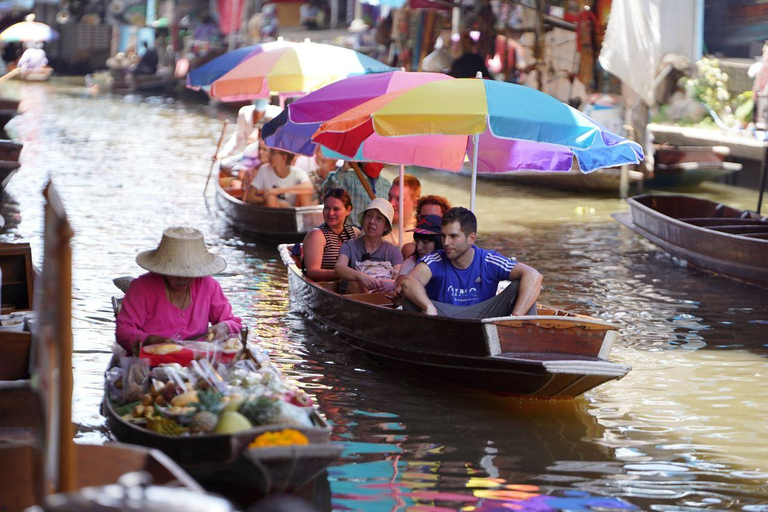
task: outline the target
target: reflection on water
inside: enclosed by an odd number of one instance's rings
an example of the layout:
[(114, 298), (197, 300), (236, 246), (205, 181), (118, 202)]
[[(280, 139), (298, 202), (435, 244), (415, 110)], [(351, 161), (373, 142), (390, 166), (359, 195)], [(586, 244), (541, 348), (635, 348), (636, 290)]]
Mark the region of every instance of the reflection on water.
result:
[[(224, 113), (154, 98), (94, 96), (58, 85), (6, 83), (5, 95), (22, 97), (25, 114), (11, 122), (8, 130), (25, 144), (21, 170), (9, 186), (10, 200), (2, 210), (8, 226), (3, 239), (29, 241), (39, 264), (42, 220), (40, 191), (48, 175), (54, 176), (76, 232), (74, 243), (75, 417), (81, 442), (102, 442), (108, 438), (98, 407), (114, 329), (109, 298), (117, 292), (111, 278), (140, 273), (133, 260), (139, 251), (156, 246), (163, 228), (175, 223), (198, 226), (230, 266), (218, 278), (237, 311), (288, 375), (314, 396), (333, 425), (333, 440), (346, 444), (343, 456), (328, 472), (333, 497), (324, 507), (340, 510), (664, 510), (715, 509), (768, 510), (768, 424), (767, 355), (768, 295), (765, 291), (688, 269), (612, 221), (608, 214), (627, 208), (611, 195), (586, 196), (479, 181), (480, 242), (533, 265), (546, 275), (542, 301), (619, 324), (623, 333), (612, 358), (634, 368), (623, 381), (609, 383), (579, 399), (563, 402), (499, 399), (423, 381), (418, 374), (394, 370), (352, 351), (293, 309), (284, 270), (274, 247), (241, 239), (210, 212), (201, 194)], [(468, 204), (468, 178), (439, 172), (420, 171), (424, 192), (447, 195), (454, 204)], [(701, 195), (741, 207), (754, 208), (755, 192), (711, 184)]]

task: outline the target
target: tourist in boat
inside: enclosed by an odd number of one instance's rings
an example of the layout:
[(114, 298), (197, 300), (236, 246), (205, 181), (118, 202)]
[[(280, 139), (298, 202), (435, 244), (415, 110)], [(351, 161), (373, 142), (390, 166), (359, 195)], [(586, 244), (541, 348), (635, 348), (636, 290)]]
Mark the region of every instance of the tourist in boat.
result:
[[(269, 162), (270, 148), (264, 143), (263, 139), (259, 139), (258, 146), (258, 151), (255, 158), (249, 157), (248, 165), (243, 172), (242, 167), (240, 167), (235, 178), (230, 177), (220, 178), (220, 183), (225, 192), (235, 197), (244, 201), (246, 200), (246, 194), (250, 187), (260, 167), (264, 164)], [(245, 150), (250, 153), (252, 145), (251, 144)], [(243, 156), (244, 161), (246, 156), (244, 151)]]
[(400, 286), (407, 275), (416, 265), (420, 259), (435, 251), (442, 249), (441, 234), (442, 216), (434, 215), (426, 215), (421, 217), (415, 228), (411, 230), (413, 234), (415, 250), (409, 257), (405, 259), (401, 267), (397, 281), (397, 285)]
[[(359, 218), (362, 228), (363, 236), (343, 243), (335, 268), (335, 276), (343, 281), (340, 288), (348, 293), (381, 292), (394, 290), (394, 278), (399, 271), (403, 258), (399, 248), (383, 240), (384, 236), (392, 230), (393, 209), (390, 203), (382, 198), (376, 198), (370, 202)], [(374, 265), (377, 261), (382, 265)]]
[(436, 195), (429, 195), (418, 198), (415, 209), (417, 222), (426, 215), (436, 215), (441, 217), (451, 208), (451, 204), (446, 197)]
[(345, 190), (339, 188), (329, 189), (325, 192), (323, 203), (323, 212), (324, 224), (308, 232), (303, 243), (303, 267), (307, 277), (315, 281), (327, 281), (337, 279), (334, 270), (343, 242), (357, 238), (361, 232), (346, 222), (353, 208), (350, 197)]
[(154, 75), (157, 71), (159, 61), (159, 57), (157, 52), (154, 48), (150, 48), (147, 42), (143, 41), (144, 52), (139, 62), (133, 72), (135, 75)]
[[(406, 192), (403, 198), (403, 226), (404, 231), (402, 245), (413, 242), (413, 237), (412, 230), (415, 225), (414, 208), (421, 195), (421, 185), (419, 180), (414, 176), (406, 173), (403, 177)], [(393, 221), (394, 225), (392, 232), (383, 239), (399, 247), (401, 246), (398, 227), (400, 213), (399, 210), (399, 201), (401, 190), (400, 181), (399, 176), (392, 184), (388, 193), (388, 199), (394, 210), (394, 217)]]
[[(419, 221), (428, 215), (434, 215), (441, 218), (446, 211), (451, 208), (451, 204), (445, 197), (436, 195), (429, 195), (419, 198), (416, 204), (416, 218), (417, 226)], [(404, 244), (401, 250), (406, 261), (415, 254), (417, 249), (415, 241), (410, 243)], [(401, 268), (401, 274), (404, 275), (409, 272), (403, 272), (403, 268)], [(411, 267), (407, 269), (409, 271), (414, 267)], [(414, 230), (414, 239), (416, 238)]]
[(282, 207), (307, 206), (312, 204), (312, 196), (314, 192), (314, 188), (306, 172), (291, 165), (296, 155), (286, 151), (274, 148), (270, 150), (269, 163), (261, 166), (246, 193), (245, 201), (254, 204), (260, 204), (269, 207)]
[[(371, 201), (371, 197), (353, 169), (341, 169), (336, 171), (331, 172), (322, 186), (323, 189), (336, 188), (342, 188), (349, 193), (352, 200), (353, 208), (351, 216), (354, 222), (358, 221), (363, 205), (367, 205)], [(367, 178), (369, 186), (375, 197), (380, 198), (386, 198), (392, 184), (388, 180), (380, 175), (383, 168), (384, 164), (376, 162), (365, 162), (360, 164), (363, 174)]]
[[(419, 310), (429, 315), (437, 315), (458, 318), (488, 318), (515, 315), (535, 314), (535, 305), (541, 289), (542, 275), (531, 267), (508, 258), (496, 252), (475, 246), (477, 223), (474, 213), (464, 208), (456, 207), (447, 211), (442, 219), (441, 233), (443, 248), (422, 258), (402, 283), (402, 291), (406, 298), (402, 309)], [(496, 294), (499, 282), (507, 280), (513, 281), (501, 294)]]
[(217, 339), (240, 331), (241, 319), (233, 315), (232, 309), (219, 284), (211, 276), (224, 270), (226, 266), (224, 259), (206, 250), (202, 233), (197, 229), (186, 227), (172, 227), (165, 230), (157, 249), (142, 252), (136, 258), (137, 264), (149, 272), (132, 281), (122, 303), (116, 322), (116, 341), (130, 353), (138, 352), (140, 345), (172, 343), (211, 334)]
[(258, 156), (260, 133), (258, 126), (260, 122), (268, 120), (281, 111), (279, 107), (271, 106), (267, 99), (255, 99), (252, 104), (239, 108), (235, 131), (216, 156), (222, 170), (243, 171), (256, 165), (256, 160)]
[(324, 184), (330, 173), (339, 170), (343, 164), (343, 160), (339, 160), (327, 157), (323, 155), (319, 144), (315, 151), (313, 168), (307, 171), (310, 179), (315, 189), (313, 197), (313, 202), (319, 205), (323, 198), (325, 189)]

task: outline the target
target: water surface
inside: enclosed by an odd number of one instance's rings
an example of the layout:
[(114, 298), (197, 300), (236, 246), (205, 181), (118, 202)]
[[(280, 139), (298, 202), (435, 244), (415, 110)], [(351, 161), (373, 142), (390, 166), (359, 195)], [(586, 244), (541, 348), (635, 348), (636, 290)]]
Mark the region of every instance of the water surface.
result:
[[(332, 498), (320, 507), (339, 510), (768, 510), (768, 334), (768, 291), (690, 270), (613, 221), (608, 214), (627, 207), (610, 195), (579, 195), (480, 180), (477, 212), (480, 223), (480, 243), (532, 265), (546, 275), (542, 301), (619, 324), (622, 333), (611, 359), (634, 367), (628, 376), (569, 402), (503, 399), (423, 381), (419, 375), (396, 371), (347, 348), (304, 317), (291, 304), (285, 271), (273, 246), (241, 238), (210, 210), (202, 192), (222, 120), (235, 114), (151, 97), (95, 95), (65, 85), (5, 83), (4, 95), (21, 97), (24, 114), (10, 122), (9, 132), (24, 143), (23, 167), (10, 184), (4, 240), (31, 242), (35, 262), (41, 262), (42, 188), (50, 175), (63, 197), (74, 231), (75, 418), (79, 442), (102, 443), (110, 438), (98, 409), (114, 328), (110, 297), (119, 293), (110, 280), (142, 272), (134, 260), (137, 252), (155, 247), (165, 226), (182, 224), (203, 230), (208, 244), (229, 263), (219, 280), (238, 313), (290, 377), (313, 394), (334, 427), (333, 440), (345, 443), (344, 456), (328, 470)], [(445, 194), (454, 204), (468, 204), (469, 179), (447, 173), (426, 170), (419, 174), (425, 193)], [(732, 205), (755, 208), (756, 192), (709, 183), (698, 194)]]

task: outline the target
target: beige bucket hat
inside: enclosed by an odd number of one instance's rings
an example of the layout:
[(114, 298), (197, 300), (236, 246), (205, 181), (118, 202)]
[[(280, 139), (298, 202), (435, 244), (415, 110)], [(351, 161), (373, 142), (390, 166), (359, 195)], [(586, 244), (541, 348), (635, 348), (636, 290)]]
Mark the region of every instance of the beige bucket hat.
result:
[(390, 226), (384, 231), (383, 235), (389, 234), (392, 230), (392, 226), (394, 214), (394, 208), (388, 201), (382, 198), (374, 198), (369, 204), (364, 211), (360, 212), (358, 219), (361, 226), (362, 226), (366, 211), (374, 209), (377, 210), (385, 216)]
[(222, 257), (210, 253), (205, 246), (203, 234), (197, 229), (179, 226), (167, 228), (164, 232), (160, 243), (157, 249), (141, 252), (136, 258), (137, 264), (148, 271), (163, 275), (194, 278), (208, 276), (221, 272), (226, 268), (226, 262)]

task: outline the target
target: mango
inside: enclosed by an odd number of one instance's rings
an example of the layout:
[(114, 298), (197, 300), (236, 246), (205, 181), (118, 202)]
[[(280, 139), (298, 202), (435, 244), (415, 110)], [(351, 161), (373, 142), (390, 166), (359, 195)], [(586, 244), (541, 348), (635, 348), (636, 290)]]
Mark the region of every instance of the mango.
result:
[(226, 411), (221, 416), (214, 432), (221, 434), (232, 434), (252, 428), (252, 424), (246, 417), (239, 413), (234, 411)]

